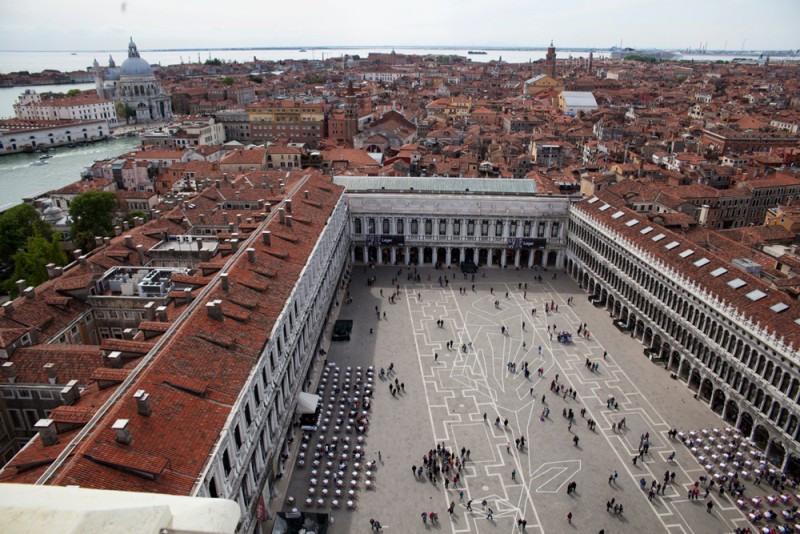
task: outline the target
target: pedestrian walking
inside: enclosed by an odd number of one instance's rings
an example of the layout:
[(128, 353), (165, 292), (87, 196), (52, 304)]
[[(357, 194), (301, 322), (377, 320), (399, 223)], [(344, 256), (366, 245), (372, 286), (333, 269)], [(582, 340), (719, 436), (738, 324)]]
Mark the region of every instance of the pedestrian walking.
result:
[(711, 513), (714, 504), (713, 501), (709, 500), (707, 504), (707, 513)]
[(571, 521), (573, 516), (572, 512), (569, 512), (567, 515), (568, 523), (571, 524)]
[(466, 510), (471, 512), (472, 510), (471, 504), (473, 501), (471, 498), (466, 504)]
[(515, 481), (516, 479), (516, 469), (512, 469), (511, 476), (512, 481)]

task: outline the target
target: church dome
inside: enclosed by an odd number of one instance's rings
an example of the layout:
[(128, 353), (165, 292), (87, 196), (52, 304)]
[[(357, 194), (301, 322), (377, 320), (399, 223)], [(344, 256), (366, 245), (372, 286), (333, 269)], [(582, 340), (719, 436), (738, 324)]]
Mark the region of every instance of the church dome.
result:
[(153, 76), (153, 71), (150, 65), (140, 57), (137, 48), (131, 37), (128, 49), (128, 57), (122, 64), (120, 71), (120, 76)]
[(120, 76), (149, 76), (153, 75), (153, 70), (147, 62), (139, 57), (128, 57), (123, 63), (120, 70)]

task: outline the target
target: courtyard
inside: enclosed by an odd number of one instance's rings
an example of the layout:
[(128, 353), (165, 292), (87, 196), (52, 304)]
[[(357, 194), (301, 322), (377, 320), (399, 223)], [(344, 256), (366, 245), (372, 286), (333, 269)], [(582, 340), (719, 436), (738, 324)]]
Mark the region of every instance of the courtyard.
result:
[[(374, 366), (374, 389), (367, 432), (363, 435), (363, 464), (375, 461), (370, 490), (360, 481), (352, 498), (345, 497), (333, 510), (329, 501), (305, 507), (311, 465), (296, 466), (297, 440), (292, 444), (288, 483), (282, 483), (281, 508), (332, 514), (331, 532), (367, 532), (372, 518), (380, 522), (385, 532), (512, 532), (523, 518), (530, 533), (617, 532), (724, 533), (749, 524), (729, 497), (712, 492), (713, 512), (707, 513), (707, 499), (688, 500), (687, 488), (706, 472), (679, 440), (667, 437), (670, 429), (684, 431), (725, 426), (724, 422), (668, 371), (644, 357), (642, 343), (615, 327), (607, 311), (590, 304), (584, 291), (562, 273), (552, 271), (482, 269), (473, 277), (452, 269), (420, 268), (412, 281), (407, 268), (354, 266), (347, 288), (342, 292), (332, 318), (354, 321), (350, 341), (325, 343), (327, 366), (319, 365), (315, 382), (323, 368), (342, 372)], [(439, 443), (454, 452), (469, 448), (469, 456), (456, 487), (413, 475), (412, 466), (421, 466), (425, 454)], [(650, 501), (639, 480), (662, 482), (665, 471), (675, 472), (674, 482)], [(633, 464), (643, 434), (649, 434), (649, 453)], [(557, 375), (558, 384), (576, 392), (575, 399), (550, 390)], [(437, 512), (439, 524), (422, 523), (421, 512)], [(622, 515), (605, 511), (609, 500), (625, 506)], [(559, 342), (557, 333), (570, 331), (571, 342)], [(393, 365), (395, 373), (382, 380), (378, 374)], [(563, 411), (572, 409), (575, 423), (570, 426)], [(389, 393), (396, 377), (404, 391)], [(525, 447), (519, 450), (514, 442), (524, 436)], [(454, 515), (446, 513), (451, 502), (455, 502)], [(577, 330), (584, 322), (590, 334)], [(618, 475), (615, 482), (608, 481), (614, 470)], [(624, 417), (625, 429), (615, 428)], [(319, 431), (308, 439), (316, 444)], [(531, 377), (522, 372), (527, 362)], [(486, 519), (490, 507), (494, 518)], [(675, 451), (675, 462), (667, 459)]]

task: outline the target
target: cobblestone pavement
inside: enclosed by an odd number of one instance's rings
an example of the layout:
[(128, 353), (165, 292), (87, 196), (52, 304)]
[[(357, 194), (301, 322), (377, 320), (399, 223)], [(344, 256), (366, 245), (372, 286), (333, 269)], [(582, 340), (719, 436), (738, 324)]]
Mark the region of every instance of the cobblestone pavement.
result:
[[(726, 425), (682, 383), (643, 356), (642, 344), (614, 328), (608, 312), (591, 306), (584, 292), (564, 274), (548, 272), (483, 269), (472, 280), (453, 270), (419, 269), (420, 283), (409, 281), (405, 267), (393, 285), (398, 268), (355, 266), (349, 288), (353, 302), (336, 307), (339, 319), (353, 319), (352, 341), (331, 343), (327, 358), (341, 366), (394, 366), (406, 392), (393, 397), (388, 383), (377, 380), (369, 430), (366, 440), (367, 461), (379, 459), (374, 491), (359, 490), (355, 511), (333, 510), (333, 532), (367, 532), (370, 517), (380, 521), (386, 532), (512, 532), (522, 517), (529, 533), (606, 532), (724, 533), (748, 523), (729, 499), (712, 493), (713, 511), (707, 514), (706, 500), (688, 501), (686, 487), (704, 472), (684, 446), (666, 436), (669, 429), (687, 430)], [(415, 478), (410, 471), (437, 442), (453, 450), (470, 449), (470, 458), (457, 488)], [(665, 471), (676, 471), (675, 483), (650, 502), (638, 481), (662, 482)], [(307, 469), (294, 469), (284, 500), (287, 496), (305, 497), (308, 481)], [(550, 385), (557, 375), (559, 383), (578, 392), (575, 401), (552, 392)], [(650, 452), (633, 466), (642, 433), (650, 434)], [(434, 511), (441, 517), (438, 525), (423, 524), (419, 514)], [(574, 341), (562, 344), (547, 332), (569, 330)], [(605, 504), (612, 499), (624, 506), (624, 514), (607, 513)], [(571, 429), (562, 412), (572, 408), (576, 420)], [(577, 326), (585, 321), (591, 337), (577, 335)], [(628, 428), (615, 432), (611, 428), (624, 417)], [(525, 436), (525, 450), (516, 450), (515, 439)], [(400, 284), (400, 296), (393, 305), (388, 298)], [(587, 358), (600, 366), (596, 373), (585, 366)], [(545, 304), (557, 304), (558, 311), (545, 314)], [(530, 365), (530, 381), (522, 375), (523, 363)], [(608, 396), (613, 396), (619, 408), (607, 408)], [(451, 500), (456, 506), (452, 518), (446, 511)], [(447, 275), (449, 284), (442, 288), (438, 277)], [(495, 512), (489, 521), (483, 501)], [(508, 372), (508, 362), (516, 363), (517, 373)], [(619, 474), (615, 484), (608, 481), (613, 470)], [(570, 482), (578, 484), (575, 492), (566, 493)], [(588, 429), (588, 418), (597, 421), (595, 430)], [(673, 464), (666, 459), (674, 451), (678, 454)], [(366, 279), (375, 276), (377, 283), (368, 287)], [(308, 511), (328, 512), (328, 505)], [(495, 426), (496, 417), (509, 424)], [(473, 512), (465, 510), (471, 499)]]

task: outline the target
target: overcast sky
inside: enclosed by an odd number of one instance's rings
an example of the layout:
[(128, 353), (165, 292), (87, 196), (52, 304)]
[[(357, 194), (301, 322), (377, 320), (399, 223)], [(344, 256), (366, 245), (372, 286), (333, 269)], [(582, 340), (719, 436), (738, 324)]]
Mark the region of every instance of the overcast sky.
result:
[(621, 44), (637, 48), (695, 48), (706, 42), (709, 49), (752, 49), (800, 49), (800, 0), (406, 0), (398, 2), (382, 0), (141, 0), (0, 0), (0, 50), (104, 50), (125, 48), (130, 34), (142, 49), (171, 48), (335, 46), (545, 46), (553, 39), (557, 47), (605, 48)]

